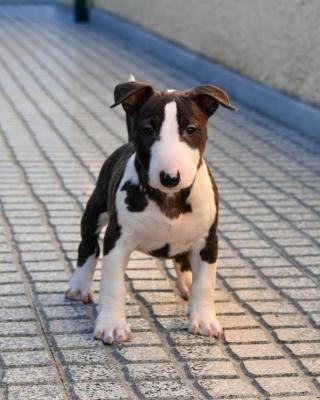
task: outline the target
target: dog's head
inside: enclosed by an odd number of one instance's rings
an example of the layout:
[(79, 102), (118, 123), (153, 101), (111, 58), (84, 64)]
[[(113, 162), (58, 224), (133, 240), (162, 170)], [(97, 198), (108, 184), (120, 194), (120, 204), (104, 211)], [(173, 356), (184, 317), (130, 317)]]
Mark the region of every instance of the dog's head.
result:
[(114, 92), (115, 103), (111, 106), (113, 107), (121, 103), (127, 115), (131, 118), (133, 130), (132, 135), (137, 156), (136, 163), (146, 182), (153, 188), (168, 194), (172, 194), (192, 185), (201, 162), (207, 138), (207, 120), (217, 109), (221, 105), (231, 110), (236, 110), (230, 103), (228, 96), (223, 90), (211, 85), (203, 85), (184, 91), (169, 90), (162, 92), (155, 91), (148, 83), (137, 81), (122, 83), (116, 86)]

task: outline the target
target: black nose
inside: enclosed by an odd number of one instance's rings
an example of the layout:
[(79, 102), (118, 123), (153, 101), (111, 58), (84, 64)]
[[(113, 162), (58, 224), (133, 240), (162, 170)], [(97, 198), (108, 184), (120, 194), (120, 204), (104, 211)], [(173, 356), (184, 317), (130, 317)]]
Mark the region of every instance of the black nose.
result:
[(161, 171), (160, 174), (160, 181), (163, 186), (169, 187), (173, 187), (177, 186), (180, 181), (180, 174), (178, 170), (176, 177), (173, 177), (163, 171)]

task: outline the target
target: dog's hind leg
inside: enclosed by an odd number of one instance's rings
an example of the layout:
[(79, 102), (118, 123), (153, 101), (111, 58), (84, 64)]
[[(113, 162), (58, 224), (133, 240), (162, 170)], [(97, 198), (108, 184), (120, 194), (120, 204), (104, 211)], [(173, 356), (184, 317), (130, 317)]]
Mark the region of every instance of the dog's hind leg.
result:
[(77, 264), (69, 283), (69, 288), (66, 293), (67, 298), (74, 300), (80, 298), (85, 303), (90, 302), (93, 298), (93, 292), (92, 287), (93, 281), (93, 277), (100, 251), (98, 240), (100, 231), (104, 225), (108, 224), (108, 215), (104, 201), (94, 192), (88, 202), (83, 216), (81, 222), (81, 241), (78, 248), (78, 259)]
[(192, 282), (192, 274), (190, 261), (188, 253), (182, 253), (174, 257), (173, 262), (175, 269), (177, 277), (177, 282), (176, 284), (182, 298), (188, 300), (191, 288)]

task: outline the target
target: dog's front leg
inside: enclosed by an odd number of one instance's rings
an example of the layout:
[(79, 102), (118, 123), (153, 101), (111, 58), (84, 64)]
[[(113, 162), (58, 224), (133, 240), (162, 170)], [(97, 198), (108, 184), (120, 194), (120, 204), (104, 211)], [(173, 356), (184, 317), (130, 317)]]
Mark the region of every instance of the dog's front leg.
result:
[(217, 319), (214, 304), (214, 294), (216, 279), (216, 271), (217, 265), (216, 261), (212, 263), (208, 262), (202, 260), (199, 251), (195, 251), (192, 255), (192, 266), (193, 280), (191, 290), (191, 294), (189, 298), (188, 310), (189, 320), (189, 331), (194, 334), (198, 334), (206, 336), (213, 336), (217, 338), (222, 338), (224, 334), (223, 329)]
[[(96, 321), (94, 333), (95, 338), (101, 339), (106, 343), (110, 344), (114, 341), (121, 342), (132, 339), (132, 335), (131, 331), (126, 321), (126, 315), (125, 311), (126, 301), (126, 291), (124, 273), (132, 250), (124, 240), (120, 238), (116, 242), (113, 248), (108, 248), (109, 252), (103, 257), (101, 282), (99, 300), (99, 313)], [(107, 247), (110, 247), (110, 240), (107, 235), (104, 245), (104, 254)], [(109, 234), (107, 229), (106, 235)]]

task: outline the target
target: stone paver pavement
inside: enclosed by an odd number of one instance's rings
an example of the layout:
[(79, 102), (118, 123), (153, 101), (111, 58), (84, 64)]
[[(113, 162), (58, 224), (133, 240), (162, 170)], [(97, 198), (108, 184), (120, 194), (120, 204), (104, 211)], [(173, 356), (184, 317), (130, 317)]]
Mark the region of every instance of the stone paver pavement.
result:
[[(219, 281), (216, 293), (219, 318), (226, 328), (227, 343), (217, 343), (212, 339), (191, 336), (186, 332), (185, 304), (177, 295), (174, 272), (170, 263), (160, 263), (136, 252), (128, 264), (127, 274), (129, 319), (135, 335), (134, 341), (122, 346), (105, 346), (91, 338), (97, 306), (68, 302), (63, 295), (74, 263), (79, 239), (79, 220), (102, 163), (107, 155), (126, 140), (124, 116), (120, 109), (110, 110), (114, 85), (134, 73), (137, 78), (151, 81), (155, 86), (185, 88), (195, 83), (191, 78), (123, 43), (98, 24), (75, 26), (69, 12), (53, 6), (16, 6), (0, 5), (0, 301), (0, 398), (13, 399), (209, 399), (237, 398), (250, 399), (315, 399), (320, 397), (320, 292), (319, 288), (320, 260), (319, 250), (320, 222), (319, 145), (298, 133), (287, 129), (239, 105), (240, 112), (231, 115), (220, 110), (210, 123), (210, 135), (206, 156), (214, 170), (221, 194)], [(98, 267), (95, 284), (97, 292), (100, 271)]]

